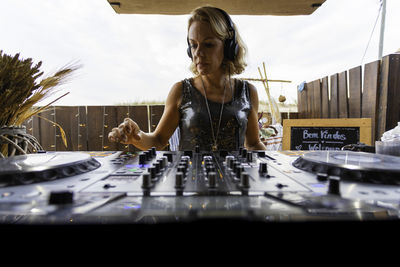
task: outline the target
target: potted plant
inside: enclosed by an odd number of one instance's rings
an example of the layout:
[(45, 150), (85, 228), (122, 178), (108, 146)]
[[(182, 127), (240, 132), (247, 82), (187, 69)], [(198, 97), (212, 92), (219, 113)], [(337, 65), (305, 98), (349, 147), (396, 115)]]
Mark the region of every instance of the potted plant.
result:
[[(58, 86), (64, 83), (79, 66), (71, 65), (62, 68), (53, 75), (39, 80), (43, 73), (40, 69), (42, 62), (34, 64), (31, 58), (25, 59), (19, 59), (19, 53), (13, 56), (7, 55), (0, 49), (0, 158), (29, 153), (34, 153), (42, 149), (35, 137), (26, 133), (26, 129), (23, 123), (27, 120), (41, 112), (61, 97), (44, 106), (33, 106), (52, 94)], [(60, 128), (65, 144), (66, 144), (64, 131)]]

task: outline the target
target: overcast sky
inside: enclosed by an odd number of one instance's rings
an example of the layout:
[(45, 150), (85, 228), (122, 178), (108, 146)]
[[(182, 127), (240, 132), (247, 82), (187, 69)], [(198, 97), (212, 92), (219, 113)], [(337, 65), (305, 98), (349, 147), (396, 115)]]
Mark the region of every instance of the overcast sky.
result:
[[(54, 104), (58, 105), (110, 105), (140, 101), (164, 101), (173, 83), (192, 76), (188, 69), (190, 61), (186, 53), (186, 35), (188, 15), (177, 16), (157, 15), (118, 15), (105, 0), (0, 0), (0, 49), (3, 53), (13, 55), (20, 52), (22, 58), (32, 58), (34, 62), (43, 61), (42, 70), (49, 74), (71, 62), (79, 61), (83, 66), (68, 84), (64, 85), (54, 98), (66, 92), (71, 93)], [(379, 19), (364, 59), (363, 56), (375, 22), (377, 17), (380, 4), (380, 0), (328, 0), (310, 16), (231, 16), (250, 51), (247, 59), (248, 67), (245, 72), (237, 77), (259, 78), (258, 68), (265, 62), (269, 79), (292, 80), (291, 84), (271, 83), (272, 95), (276, 98), (281, 94), (286, 95), (289, 104), (297, 99), (296, 87), (303, 81), (310, 81), (377, 60), (380, 25)], [(400, 0), (387, 0), (386, 23), (383, 56), (392, 53), (400, 48)], [(252, 83), (258, 88), (260, 100), (266, 100), (266, 95), (262, 83)]]

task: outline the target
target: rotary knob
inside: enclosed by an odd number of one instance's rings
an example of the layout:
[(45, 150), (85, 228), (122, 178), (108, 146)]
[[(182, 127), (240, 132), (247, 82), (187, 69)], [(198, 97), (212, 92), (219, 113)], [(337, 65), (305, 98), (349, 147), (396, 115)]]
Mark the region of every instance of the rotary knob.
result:
[(340, 177), (338, 176), (329, 176), (328, 179), (329, 181), (328, 194), (336, 195), (340, 196)]
[(181, 189), (183, 188), (184, 176), (182, 172), (177, 172), (175, 176), (175, 188), (177, 189)]
[(263, 162), (261, 162), (259, 166), (259, 172), (263, 174), (267, 174), (268, 172), (268, 167), (267, 163)]
[(143, 189), (147, 189), (151, 188), (152, 184), (152, 182), (151, 177), (149, 173), (144, 173), (142, 176), (142, 187)]
[(139, 155), (139, 163), (140, 165), (144, 165), (147, 159), (147, 156), (143, 153)]
[(216, 186), (216, 172), (209, 172), (208, 175), (208, 187), (211, 188), (215, 188)]
[(249, 174), (246, 172), (242, 172), (241, 175), (241, 187), (244, 188), (249, 188), (250, 186), (249, 178)]

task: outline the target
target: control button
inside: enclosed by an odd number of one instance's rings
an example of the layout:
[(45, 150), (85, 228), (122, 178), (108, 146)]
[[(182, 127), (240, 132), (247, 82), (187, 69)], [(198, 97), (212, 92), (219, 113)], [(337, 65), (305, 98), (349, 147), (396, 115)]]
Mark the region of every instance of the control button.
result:
[(150, 153), (151, 154), (149, 151), (144, 151), (143, 153), (145, 156), (145, 161), (147, 161), (151, 159)]
[(244, 171), (244, 167), (243, 167), (239, 165), (236, 169), (236, 172), (235, 173), (237, 178), (241, 178), (242, 171), (243, 173)]
[(146, 158), (146, 155), (143, 153), (139, 155), (139, 164), (141, 165), (145, 164), (147, 156)]
[(234, 158), (234, 156), (226, 156), (225, 158), (226, 166), (230, 168), (231, 168), (231, 163), (233, 162)]
[(179, 189), (183, 188), (183, 185), (184, 177), (182, 172), (177, 172), (175, 176), (175, 188)]
[(340, 177), (338, 176), (330, 176), (328, 177), (329, 181), (328, 194), (331, 194), (340, 196)]
[(268, 167), (267, 163), (263, 162), (261, 162), (259, 166), (259, 172), (263, 174), (269, 173), (268, 172)]
[(178, 169), (177, 167), (178, 172), (181, 172), (182, 173), (184, 178), (186, 177), (187, 169), (188, 168), (184, 165), (178, 165)]
[(266, 157), (265, 151), (261, 150), (262, 151), (257, 151), (257, 153), (258, 157)]
[(317, 173), (317, 180), (321, 182), (326, 182), (328, 179), (328, 175), (325, 173)]
[(249, 188), (250, 187), (249, 178), (249, 174), (246, 172), (242, 172), (241, 175), (241, 187), (245, 188)]
[(241, 165), (240, 162), (236, 161), (234, 161), (233, 164), (232, 170), (235, 174), (237, 170), (238, 167), (239, 169)]
[(251, 152), (247, 152), (246, 157), (247, 162), (253, 162), (253, 153)]
[(185, 151), (184, 152), (184, 156), (189, 156), (187, 157), (191, 158), (193, 154), (193, 151), (191, 150), (187, 150)]
[(51, 192), (49, 198), (49, 204), (52, 205), (68, 204), (72, 204), (73, 202), (73, 192), (69, 191), (54, 191), (56, 192)]
[(279, 183), (275, 185), (277, 186), (276, 187), (279, 189), (281, 189), (285, 187), (288, 187), (288, 185), (283, 184)]
[(166, 168), (168, 165), (168, 158), (166, 156), (162, 156), (164, 157), (161, 157), (160, 161), (162, 161), (163, 167), (164, 168)]
[(173, 154), (171, 153), (165, 152), (163, 155), (167, 157), (168, 162), (172, 162), (173, 160)]
[(160, 166), (159, 162), (155, 162), (157, 163), (153, 163), (154, 168), (155, 167), (157, 175), (160, 171)]
[(106, 189), (114, 188), (117, 186), (109, 184), (108, 183), (104, 185), (103, 188)]
[(151, 179), (155, 179), (157, 174), (156, 169), (155, 167), (150, 167), (149, 166), (148, 171), (150, 175)]
[(241, 152), (241, 156), (242, 158), (246, 158), (247, 154), (247, 149), (243, 148)]
[(215, 188), (216, 186), (216, 172), (209, 172), (208, 175), (208, 184), (209, 188)]
[(156, 148), (154, 147), (151, 148), (151, 153), (154, 158), (156, 155)]
[(149, 189), (152, 185), (151, 177), (149, 173), (144, 173), (142, 176), (143, 180), (142, 181), (142, 188), (145, 189)]
[(165, 168), (164, 161), (162, 159), (158, 159), (157, 161), (159, 165), (160, 169), (161, 170)]

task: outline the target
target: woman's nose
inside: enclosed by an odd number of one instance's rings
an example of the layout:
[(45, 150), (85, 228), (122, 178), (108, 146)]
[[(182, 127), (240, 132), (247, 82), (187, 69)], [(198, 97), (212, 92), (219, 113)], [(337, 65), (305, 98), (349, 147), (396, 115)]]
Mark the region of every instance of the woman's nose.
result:
[(194, 55), (198, 57), (204, 56), (203, 46), (199, 45), (195, 48), (194, 53)]

